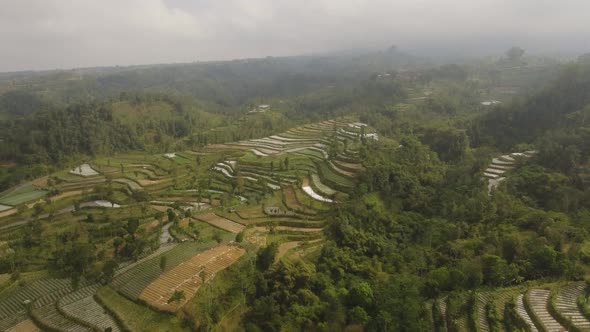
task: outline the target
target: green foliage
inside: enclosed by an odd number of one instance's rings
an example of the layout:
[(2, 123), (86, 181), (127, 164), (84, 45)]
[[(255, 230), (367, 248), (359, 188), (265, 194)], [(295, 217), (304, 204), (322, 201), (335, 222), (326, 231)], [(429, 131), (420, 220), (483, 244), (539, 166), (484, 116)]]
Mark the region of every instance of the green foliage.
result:
[(168, 300), (167, 303), (178, 302), (179, 302), (185, 299), (186, 298), (185, 294), (183, 290), (179, 290), (181, 291), (176, 290)]
[(244, 239), (244, 232), (242, 231), (238, 233), (237, 233), (235, 238), (235, 242), (240, 243), (242, 243)]
[(268, 270), (268, 268), (273, 264), (276, 255), (278, 251), (278, 243), (274, 242), (262, 248), (258, 252), (256, 258), (256, 264), (259, 270), (264, 271)]

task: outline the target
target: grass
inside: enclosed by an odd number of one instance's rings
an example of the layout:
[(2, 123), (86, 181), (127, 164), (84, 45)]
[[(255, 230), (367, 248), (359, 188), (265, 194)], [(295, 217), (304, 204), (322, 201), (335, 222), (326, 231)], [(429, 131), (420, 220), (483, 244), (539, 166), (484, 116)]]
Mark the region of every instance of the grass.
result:
[(132, 331), (191, 331), (183, 326), (181, 320), (177, 317), (154, 311), (144, 306), (138, 304), (120, 295), (108, 285), (99, 289), (96, 294), (96, 297), (101, 304), (116, 317), (123, 326)]

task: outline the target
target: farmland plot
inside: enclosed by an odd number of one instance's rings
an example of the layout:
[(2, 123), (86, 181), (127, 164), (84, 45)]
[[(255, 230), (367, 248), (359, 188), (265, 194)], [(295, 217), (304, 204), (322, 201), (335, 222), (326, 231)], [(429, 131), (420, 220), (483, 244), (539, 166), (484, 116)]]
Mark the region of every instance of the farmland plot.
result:
[(327, 186), (322, 183), (320, 178), (316, 173), (312, 173), (311, 175), (311, 179), (314, 186), (322, 193), (329, 196), (336, 194), (338, 192)]
[(107, 313), (103, 309), (94, 299), (93, 295), (97, 290), (100, 285), (96, 284), (94, 285), (79, 289), (63, 297), (58, 301), (57, 306), (59, 311), (69, 318), (84, 322), (88, 325), (96, 329), (103, 331), (111, 327), (111, 332), (116, 332), (121, 331), (113, 318)]
[(88, 164), (83, 164), (79, 166), (78, 166), (73, 169), (69, 171), (69, 173), (75, 175), (83, 176), (85, 177), (98, 175), (99, 173), (95, 170)]
[(32, 320), (28, 319), (28, 320), (23, 321), (7, 330), (7, 332), (40, 332), (41, 330), (36, 326)]
[(205, 222), (221, 229), (234, 233), (239, 233), (246, 227), (242, 225), (228, 219), (219, 216), (213, 213), (208, 213), (195, 216), (194, 218)]
[(136, 299), (145, 287), (159, 277), (162, 273), (160, 265), (160, 260), (162, 256), (166, 257), (167, 262), (166, 266), (166, 270), (172, 269), (198, 253), (214, 246), (215, 242), (200, 243), (192, 242), (188, 242), (175, 246), (168, 245), (162, 246), (157, 250), (166, 250), (160, 254), (153, 254), (141, 262), (125, 268), (123, 272), (118, 273), (112, 282), (112, 286), (121, 294), (130, 299)]
[(7, 195), (0, 198), (0, 204), (7, 205), (17, 205), (35, 200), (45, 196), (48, 192), (44, 190), (32, 190), (30, 191)]
[[(209, 280), (214, 277), (216, 273), (228, 267), (240, 258), (246, 251), (238, 246), (222, 245), (196, 255), (188, 261), (178, 266), (162, 275), (143, 290), (139, 298), (155, 308), (161, 310), (173, 312), (184, 305), (187, 301), (193, 297), (203, 282)], [(175, 291), (184, 291), (185, 298), (178, 301), (169, 301)]]

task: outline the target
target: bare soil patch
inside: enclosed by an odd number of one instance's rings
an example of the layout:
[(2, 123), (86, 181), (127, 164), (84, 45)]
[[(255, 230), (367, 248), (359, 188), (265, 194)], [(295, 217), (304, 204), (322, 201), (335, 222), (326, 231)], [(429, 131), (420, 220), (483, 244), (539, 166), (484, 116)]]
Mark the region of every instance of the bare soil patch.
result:
[[(201, 285), (214, 277), (216, 273), (228, 267), (237, 261), (246, 251), (242, 248), (237, 246), (225, 245), (220, 245), (204, 252), (197, 254), (187, 261), (163, 274), (144, 289), (138, 298), (159, 310), (174, 312), (180, 308), (185, 304), (194, 296)], [(175, 291), (180, 291), (184, 292), (184, 299), (168, 303)]]

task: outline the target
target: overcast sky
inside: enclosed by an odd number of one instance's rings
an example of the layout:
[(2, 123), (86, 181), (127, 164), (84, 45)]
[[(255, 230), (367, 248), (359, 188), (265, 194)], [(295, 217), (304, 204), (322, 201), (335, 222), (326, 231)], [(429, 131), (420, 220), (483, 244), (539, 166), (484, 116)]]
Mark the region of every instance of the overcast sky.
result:
[(313, 0), (0, 0), (0, 71), (181, 62), (320, 53), (346, 49), (383, 48), (395, 43), (401, 49), (414, 53), (433, 51), (448, 54), (469, 54), (499, 53), (513, 45), (519, 45), (531, 53), (576, 54), (590, 51), (590, 0)]

